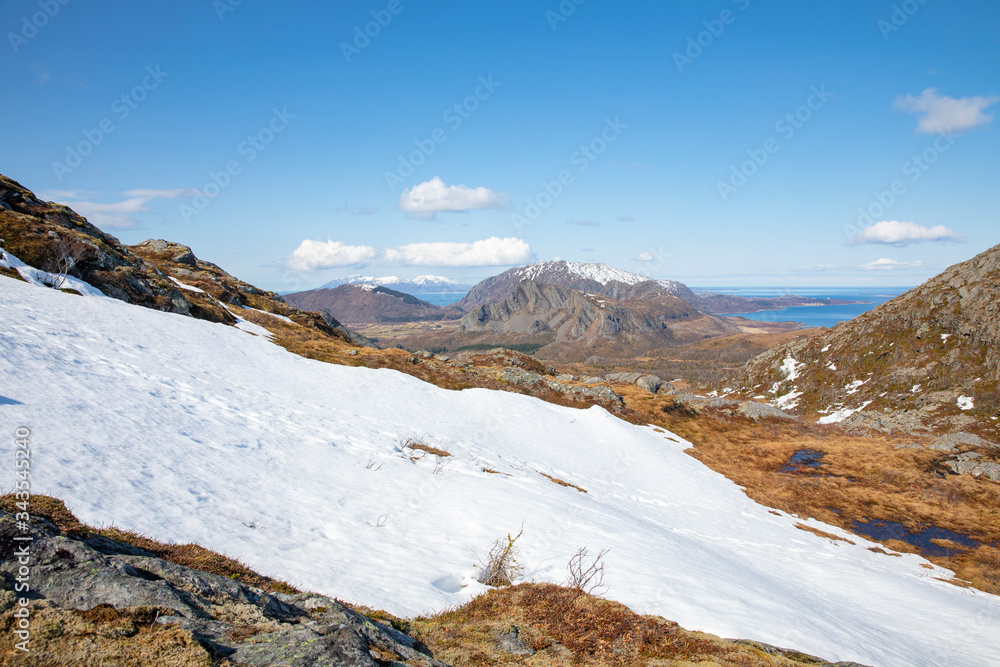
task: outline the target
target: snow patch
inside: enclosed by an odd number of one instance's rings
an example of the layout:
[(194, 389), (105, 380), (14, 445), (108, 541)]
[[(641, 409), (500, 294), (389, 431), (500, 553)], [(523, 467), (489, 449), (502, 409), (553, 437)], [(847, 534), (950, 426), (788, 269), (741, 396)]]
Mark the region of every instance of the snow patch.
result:
[(72, 289), (85, 296), (107, 297), (103, 292), (82, 280), (72, 276), (62, 276), (31, 267), (9, 252), (0, 250), (0, 267), (16, 270), (20, 276), (30, 284), (51, 289)]
[(198, 293), (206, 293), (203, 289), (183, 283), (172, 276), (168, 278), (183, 289), (186, 290)]
[(970, 410), (974, 408), (974, 397), (968, 396), (962, 396), (960, 395), (957, 399), (957, 404), (960, 410)]
[(784, 410), (793, 409), (799, 405), (798, 397), (802, 396), (803, 392), (796, 391), (797, 387), (793, 387), (793, 389), (788, 393), (777, 398), (772, 402), (774, 406)]
[(800, 374), (800, 370), (805, 367), (805, 363), (796, 361), (790, 354), (784, 360), (780, 369), (785, 376), (785, 381), (792, 381), (798, 378)]
[(847, 408), (842, 408), (830, 414), (819, 419), (817, 423), (820, 424), (831, 424), (841, 422), (851, 415), (861, 411), (873, 401), (866, 401), (858, 407), (853, 409)]
[(921, 387), (921, 384), (917, 383), (919, 384), (914, 384), (911, 389), (911, 393), (915, 394), (919, 392)]
[(868, 382), (872, 378), (869, 378), (865, 380), (856, 380), (845, 386), (845, 390), (847, 395), (851, 395), (858, 392), (859, 388)]

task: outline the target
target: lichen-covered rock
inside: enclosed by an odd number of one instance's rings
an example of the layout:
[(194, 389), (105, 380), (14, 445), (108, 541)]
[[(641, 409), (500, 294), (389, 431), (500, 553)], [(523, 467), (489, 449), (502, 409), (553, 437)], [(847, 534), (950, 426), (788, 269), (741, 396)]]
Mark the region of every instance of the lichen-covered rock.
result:
[[(85, 618), (107, 620), (101, 632), (134, 638), (133, 654), (142, 642), (157, 639), (140, 636), (136, 625), (118, 622), (136, 609), (150, 610), (146, 633), (150, 624), (173, 628), (171, 661), (180, 650), (186, 659), (169, 662), (162, 646), (152, 652), (164, 664), (212, 664), (211, 655), (227, 658), (232, 664), (260, 665), (363, 667), (397, 664), (445, 667), (412, 638), (357, 613), (333, 599), (315, 594), (272, 594), (234, 580), (169, 562), (141, 549), (98, 536), (69, 537), (39, 516), (30, 519), (33, 613), (57, 617), (56, 625), (67, 628), (83, 614)], [(26, 536), (10, 513), (0, 512), (0, 572), (7, 601), (19, 567), (17, 550), (23, 542), (13, 538)], [(32, 654), (58, 655), (60, 643), (78, 641), (62, 632), (36, 633), (32, 638)], [(103, 646), (105, 664), (115, 664), (127, 647)], [(3, 613), (12, 613), (8, 604)]]

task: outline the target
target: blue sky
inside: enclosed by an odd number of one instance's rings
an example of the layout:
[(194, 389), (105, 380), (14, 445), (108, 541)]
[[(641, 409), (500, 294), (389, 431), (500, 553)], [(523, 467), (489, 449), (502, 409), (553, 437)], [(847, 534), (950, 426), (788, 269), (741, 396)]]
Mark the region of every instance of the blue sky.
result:
[(1000, 242), (996, 112), (1000, 90), (1000, 5), (991, 1), (722, 0), (681, 2), (391, 0), (279, 3), (256, 0), (180, 0), (154, 3), (8, 0), (0, 11), (3, 138), (0, 171), (44, 196), (70, 205), (128, 244), (152, 237), (178, 241), (247, 281), (279, 291), (305, 289), (345, 274), (443, 275), (470, 282), (534, 260), (597, 261), (694, 285), (911, 285)]

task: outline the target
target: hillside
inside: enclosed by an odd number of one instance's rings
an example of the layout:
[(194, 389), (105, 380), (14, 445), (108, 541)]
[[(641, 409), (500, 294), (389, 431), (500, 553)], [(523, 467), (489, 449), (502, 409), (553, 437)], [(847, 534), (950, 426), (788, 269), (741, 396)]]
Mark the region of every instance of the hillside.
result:
[[(524, 584), (492, 591), (462, 607), (430, 617), (402, 620), (383, 611), (345, 604), (333, 598), (303, 591), (256, 573), (239, 562), (195, 545), (166, 544), (117, 528), (94, 528), (81, 523), (58, 499), (38, 495), (30, 501), (32, 551), (43, 565), (34, 569), (32, 583), (43, 594), (45, 607), (33, 609), (33, 621), (52, 631), (35, 634), (30, 643), (30, 658), (16, 664), (43, 664), (47, 667), (90, 665), (169, 665), (173, 667), (205, 667), (224, 654), (228, 664), (279, 664), (285, 667), (317, 667), (334, 658), (338, 667), (374, 667), (385, 664), (433, 667), (475, 664), (485, 666), (509, 664), (511, 657), (535, 656), (551, 667), (639, 663), (650, 659), (704, 661), (723, 667), (741, 667), (751, 660), (761, 667), (819, 666), (828, 662), (800, 652), (745, 640), (726, 640), (701, 632), (690, 632), (660, 617), (640, 616), (618, 603), (604, 600), (579, 589), (545, 584)], [(13, 493), (0, 497), (0, 541), (22, 536), (13, 513), (21, 511)], [(0, 571), (14, 578), (19, 563), (12, 550), (0, 549)], [(16, 625), (15, 609), (6, 604), (0, 622), (9, 633)], [(0, 656), (0, 664), (15, 664)]]
[(727, 389), (765, 396), (827, 423), (841, 422), (845, 427), (864, 427), (890, 432), (961, 430), (978, 432), (982, 435), (996, 438), (1000, 406), (1000, 246), (996, 246), (971, 259), (954, 266), (916, 288), (852, 320), (809, 338), (777, 347), (751, 360), (743, 369), (725, 384)]
[[(103, 232), (66, 206), (38, 200), (33, 193), (11, 179), (0, 175), (0, 246), (26, 265), (25, 271), (41, 270), (43, 279), (58, 287), (77, 291), (95, 288), (104, 295), (139, 306), (234, 326), (249, 320), (270, 320), (274, 316), (308, 330), (318, 338), (330, 337), (353, 345), (372, 346), (371, 341), (347, 329), (329, 315), (303, 312), (289, 306), (275, 293), (262, 290), (232, 276), (213, 263), (198, 259), (189, 247), (161, 240), (149, 240), (135, 246), (125, 246), (115, 237)], [(22, 277), (18, 271), (0, 265), (0, 273), (13, 277)]]
[(363, 324), (454, 319), (461, 317), (461, 312), (448, 308), (443, 308), (421, 300), (411, 295), (370, 283), (347, 283), (331, 289), (325, 288), (287, 294), (282, 297), (287, 303), (304, 310), (326, 312), (338, 320), (352, 324)]
[[(582, 546), (611, 549), (606, 558), (607, 595), (641, 611), (724, 636), (738, 636), (841, 660), (883, 665), (983, 665), (1000, 651), (996, 633), (980, 620), (1000, 614), (1000, 598), (938, 581), (952, 575), (915, 555), (888, 556), (873, 543), (826, 524), (770, 510), (749, 500), (740, 488), (684, 453), (689, 444), (667, 431), (625, 423), (601, 409), (571, 410), (514, 394), (481, 390), (445, 391), (399, 373), (325, 364), (292, 355), (260, 335), (97, 297), (81, 297), (1, 277), (0, 306), (5, 314), (3, 354), (0, 359), (5, 419), (32, 427), (37, 455), (32, 457), (33, 492), (60, 495), (88, 524), (116, 521), (165, 540), (197, 543), (242, 559), (259, 572), (323, 594), (358, 600), (402, 616), (464, 604), (483, 591), (468, 553), (524, 526), (520, 558), (534, 582), (562, 582), (568, 558)], [(58, 456), (47, 454), (49, 443), (58, 443)]]

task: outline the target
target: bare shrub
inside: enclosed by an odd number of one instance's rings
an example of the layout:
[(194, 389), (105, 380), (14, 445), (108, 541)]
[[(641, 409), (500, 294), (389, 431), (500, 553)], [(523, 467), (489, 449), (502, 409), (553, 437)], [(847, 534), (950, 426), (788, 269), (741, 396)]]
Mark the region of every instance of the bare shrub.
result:
[(588, 594), (599, 595), (607, 590), (607, 586), (604, 582), (605, 566), (603, 558), (610, 551), (606, 549), (600, 550), (595, 557), (591, 558), (587, 547), (581, 547), (568, 562), (567, 569), (569, 574), (566, 586)]
[(382, 464), (378, 462), (374, 455), (370, 455), (368, 462), (366, 465), (366, 469), (378, 471), (382, 466)]
[(40, 277), (40, 282), (45, 285), (54, 289), (61, 289), (65, 285), (67, 276), (70, 270), (75, 267), (78, 261), (84, 258), (89, 249), (87, 245), (75, 239), (67, 240), (64, 236), (59, 241), (55, 248), (56, 257), (48, 263), (48, 276)]
[(518, 549), (515, 542), (523, 535), (523, 524), (518, 534), (513, 536), (509, 533), (503, 538), (496, 540), (490, 548), (485, 556), (481, 557), (474, 552), (478, 564), (482, 571), (477, 580), (482, 584), (493, 587), (503, 587), (512, 585), (514, 579), (521, 575), (525, 569), (518, 563)]

